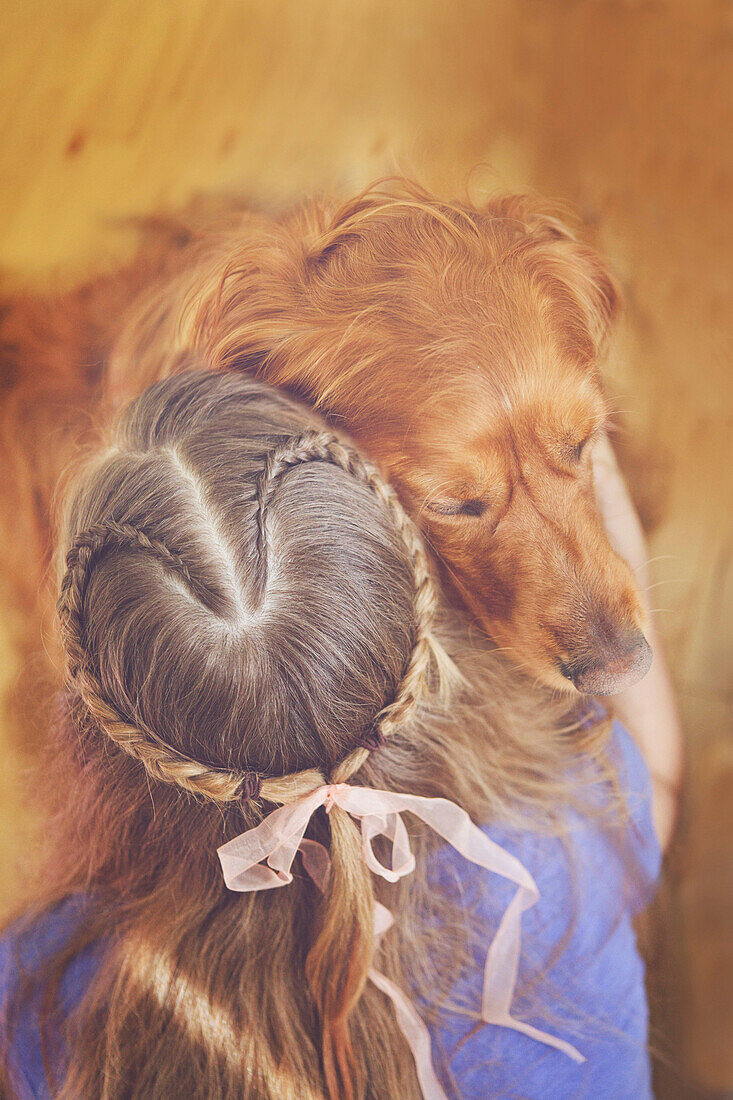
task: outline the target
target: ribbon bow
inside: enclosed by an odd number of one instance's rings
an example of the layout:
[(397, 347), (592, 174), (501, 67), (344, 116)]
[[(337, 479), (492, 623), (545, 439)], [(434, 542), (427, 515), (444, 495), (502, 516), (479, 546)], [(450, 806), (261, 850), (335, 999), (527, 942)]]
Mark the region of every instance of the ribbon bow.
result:
[[(268, 815), (260, 824), (217, 849), (224, 879), (230, 891), (249, 892), (286, 886), (294, 879), (290, 868), (300, 848), (306, 870), (320, 888), (324, 889), (330, 865), (329, 855), (321, 845), (303, 838), (311, 817), (321, 805), (329, 812), (334, 804), (360, 821), (364, 861), (372, 872), (393, 883), (414, 871), (415, 861), (401, 814), (407, 811), (418, 817), (469, 861), (517, 884), (518, 888), (502, 918), (487, 953), (484, 971), (481, 1019), (486, 1023), (511, 1028), (558, 1050), (580, 1063), (586, 1059), (571, 1044), (512, 1017), (510, 1010), (516, 984), (521, 946), (521, 915), (539, 900), (539, 892), (533, 879), (521, 862), (484, 834), (457, 804), (442, 798), (429, 798), (343, 784), (325, 785)], [(382, 973), (372, 968), (368, 977), (393, 1001), (397, 1022), (412, 1050), (424, 1100), (447, 1100), (431, 1063), (429, 1032), (408, 997)], [(375, 856), (371, 842), (380, 835), (392, 842), (390, 866), (385, 866)], [(390, 911), (377, 902), (375, 906), (375, 933), (380, 937), (395, 920)]]

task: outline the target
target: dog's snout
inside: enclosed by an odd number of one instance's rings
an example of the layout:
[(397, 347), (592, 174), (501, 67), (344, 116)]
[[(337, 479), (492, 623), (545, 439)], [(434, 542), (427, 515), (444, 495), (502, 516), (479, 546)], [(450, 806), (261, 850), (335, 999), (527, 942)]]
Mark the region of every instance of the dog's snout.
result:
[(640, 631), (634, 630), (615, 637), (598, 646), (592, 657), (570, 658), (560, 664), (560, 672), (582, 693), (598, 695), (612, 695), (632, 686), (643, 678), (649, 670), (652, 660), (652, 651), (645, 637)]

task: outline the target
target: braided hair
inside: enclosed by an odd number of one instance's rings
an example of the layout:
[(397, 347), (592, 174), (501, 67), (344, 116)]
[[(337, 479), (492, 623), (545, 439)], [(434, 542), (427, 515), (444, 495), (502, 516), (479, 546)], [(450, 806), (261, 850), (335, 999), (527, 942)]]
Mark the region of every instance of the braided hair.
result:
[[(437, 597), (426, 552), (419, 533), (377, 468), (345, 440), (318, 424), (307, 431), (281, 438), (259, 457), (259, 475), (254, 480), (254, 540), (260, 598), (266, 592), (270, 577), (272, 549), (267, 527), (276, 493), (290, 472), (307, 464), (330, 464), (369, 492), (402, 547), (412, 578), (413, 642), (394, 690), (368, 724), (355, 747), (325, 776), (322, 769), (310, 767), (283, 775), (249, 768), (233, 770), (207, 764), (176, 748), (139, 716), (124, 712), (103, 688), (98, 663), (90, 652), (88, 641), (89, 590), (92, 577), (105, 559), (119, 552), (137, 553), (153, 559), (190, 592), (197, 592), (201, 583), (186, 560), (186, 555), (141, 523), (121, 522), (108, 514), (76, 533), (66, 554), (58, 610), (69, 680), (95, 724), (123, 751), (138, 760), (154, 780), (175, 785), (192, 794), (222, 803), (259, 798), (279, 802), (289, 801), (327, 780), (341, 783), (352, 776), (384, 739), (410, 720), (435, 668), (444, 668), (447, 661), (432, 633)], [(177, 391), (166, 396), (169, 418), (185, 424), (185, 390), (188, 377), (192, 402), (201, 397), (202, 378), (186, 375), (154, 386), (155, 391)], [(178, 466), (183, 468), (179, 444), (171, 440), (169, 423), (159, 417), (153, 437), (149, 431), (144, 444), (174, 455)], [(250, 402), (253, 388), (260, 393), (267, 388), (248, 381), (204, 375), (209, 390), (245, 390)], [(138, 431), (144, 418), (138, 407), (127, 419)], [(195, 408), (187, 429), (198, 424)], [(186, 464), (186, 475), (193, 479), (191, 468)]]

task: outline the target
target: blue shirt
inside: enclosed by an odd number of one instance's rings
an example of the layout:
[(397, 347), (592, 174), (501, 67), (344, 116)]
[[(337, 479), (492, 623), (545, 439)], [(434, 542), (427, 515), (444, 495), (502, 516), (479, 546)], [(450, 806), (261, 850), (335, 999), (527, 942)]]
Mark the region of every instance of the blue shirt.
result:
[[(570, 835), (562, 839), (488, 826), (483, 831), (517, 857), (534, 877), (540, 892), (540, 901), (523, 915), (519, 988), (541, 975), (532, 1002), (513, 1005), (513, 1014), (574, 1044), (587, 1059), (578, 1066), (568, 1056), (512, 1030), (485, 1024), (473, 1033), (475, 1021), (447, 1010), (431, 1034), (435, 1053), (442, 1051), (451, 1069), (443, 1081), (449, 1096), (468, 1100), (572, 1100), (643, 1100), (652, 1096), (647, 1041), (648, 1017), (643, 964), (638, 951), (631, 918), (650, 901), (659, 871), (661, 855), (652, 824), (650, 779), (645, 765), (629, 734), (615, 723), (613, 743), (621, 784), (629, 800), (630, 820), (625, 830), (614, 837), (579, 815), (570, 813)], [(477, 951), (475, 969), (457, 984), (450, 1001), (480, 1005), (485, 950), (516, 887), (470, 864), (448, 846), (435, 853), (435, 883), (459, 897), (486, 930), (486, 940)], [(5, 1004), (17, 983), (17, 961), (31, 974), (70, 934), (83, 917), (86, 900), (76, 896), (50, 912), (19, 934), (10, 930), (0, 941), (0, 1004)], [(49, 1097), (41, 1052), (37, 1002), (18, 1019), (9, 1051), (13, 1084), (21, 1100), (44, 1100)], [(61, 984), (61, 1015), (70, 1013), (83, 996), (100, 962), (100, 948), (87, 948), (70, 963)]]
[[(433, 1043), (449, 1061), (451, 1074), (444, 1082), (448, 1094), (468, 1100), (585, 1100), (645, 1100), (652, 1097), (650, 1062), (647, 1049), (648, 1015), (643, 963), (639, 954), (632, 919), (651, 901), (661, 865), (661, 853), (652, 822), (650, 776), (631, 736), (615, 722), (612, 749), (629, 807), (629, 822), (623, 829), (604, 831), (597, 824), (569, 811), (570, 834), (562, 840), (490, 826), (483, 831), (522, 862), (535, 879), (541, 898), (522, 917), (522, 944), (518, 988), (525, 988), (535, 974), (541, 978), (529, 1004), (513, 1003), (512, 1014), (573, 1044), (587, 1060), (579, 1065), (561, 1052), (508, 1028), (486, 1025), (475, 1031), (475, 1022), (464, 1015), (446, 1013), (432, 1033)], [(447, 847), (437, 854), (435, 870), (441, 887), (457, 894), (487, 931), (487, 939), (476, 953), (476, 966), (455, 988), (450, 1000), (479, 1007), (486, 947), (517, 887), (473, 866)], [(601, 784), (595, 792), (601, 804), (609, 795)]]

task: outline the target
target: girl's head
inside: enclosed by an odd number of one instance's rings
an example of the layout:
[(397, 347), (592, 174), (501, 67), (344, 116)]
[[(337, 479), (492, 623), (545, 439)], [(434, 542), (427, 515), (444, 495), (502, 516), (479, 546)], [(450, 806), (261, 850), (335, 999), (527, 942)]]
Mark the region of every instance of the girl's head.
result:
[[(355, 748), (375, 746), (384, 732), (402, 721), (428, 675), (434, 595), (422, 544), (395, 498), (374, 469), (290, 400), (241, 376), (191, 373), (153, 387), (129, 409), (111, 446), (85, 474), (69, 505), (59, 612), (72, 680), (82, 701), (116, 743), (141, 760), (154, 777), (220, 801), (236, 800), (268, 780), (312, 769), (328, 776)], [(270, 796), (288, 798), (270, 782)]]
[[(84, 947), (100, 943), (104, 960), (74, 1022), (73, 1053), (59, 1096), (146, 1097), (419, 1097), (413, 1060), (382, 994), (365, 983), (375, 955), (374, 901), (382, 892), (363, 862), (357, 826), (340, 808), (314, 814), (307, 834), (330, 850), (331, 870), (325, 896), (301, 873), (287, 889), (243, 896), (226, 891), (215, 851), (270, 811), (328, 780), (401, 791), (450, 797), (479, 821), (501, 816), (548, 825), (569, 792), (563, 769), (577, 749), (558, 720), (564, 711), (511, 676), (499, 657), (475, 647), (467, 627), (439, 612), (423, 547), (396, 499), (374, 469), (295, 402), (242, 376), (191, 372), (152, 387), (127, 410), (113, 437), (81, 472), (66, 497), (59, 613), (69, 679), (51, 750), (58, 807), (39, 904), (46, 907), (74, 893), (84, 897), (85, 920), (51, 956), (44, 973), (50, 990), (45, 1022), (52, 1021), (53, 996), (66, 966)], [(385, 899), (400, 921), (379, 948), (379, 969), (420, 996), (427, 1013), (445, 997), (462, 967), (474, 965), (459, 913), (428, 881), (426, 857), (433, 841), (419, 832), (412, 838), (418, 869)], [(450, 700), (437, 689), (450, 677), (454, 688)], [(455, 676), (443, 643), (467, 679)]]

